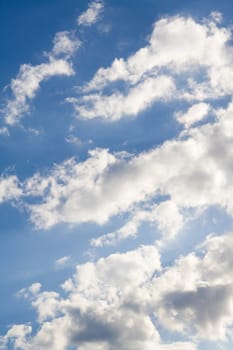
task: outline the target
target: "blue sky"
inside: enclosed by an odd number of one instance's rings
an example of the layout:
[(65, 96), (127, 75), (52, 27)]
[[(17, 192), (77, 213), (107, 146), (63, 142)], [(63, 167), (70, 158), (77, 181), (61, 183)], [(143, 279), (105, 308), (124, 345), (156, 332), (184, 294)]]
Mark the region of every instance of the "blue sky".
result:
[(233, 211), (232, 200), (233, 88), (232, 3), (228, 1), (119, 1), (110, 0), (78, 1), (69, 0), (31, 1), (2, 0), (0, 6), (1, 33), (0, 162), (0, 276), (1, 303), (0, 322), (0, 349), (47, 350), (140, 350), (181, 350), (232, 349), (233, 283), (232, 275)]

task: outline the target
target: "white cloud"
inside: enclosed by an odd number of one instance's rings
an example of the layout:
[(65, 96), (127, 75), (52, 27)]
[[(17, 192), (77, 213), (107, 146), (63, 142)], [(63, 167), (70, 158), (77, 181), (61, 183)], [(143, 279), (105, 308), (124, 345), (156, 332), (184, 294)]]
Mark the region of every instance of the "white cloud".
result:
[[(171, 201), (179, 208), (201, 208), (218, 205), (227, 210), (229, 214), (233, 214), (232, 199), (232, 168), (231, 164), (232, 156), (233, 129), (232, 122), (232, 104), (229, 104), (228, 109), (216, 111), (217, 119), (215, 123), (203, 125), (188, 131), (184, 139), (170, 140), (158, 147), (129, 158), (125, 158), (118, 154), (111, 154), (108, 150), (98, 149), (89, 152), (89, 158), (82, 162), (77, 162), (73, 159), (68, 160), (54, 167), (44, 175), (38, 173), (21, 184), (23, 191), (21, 198), (30, 211), (31, 219), (38, 228), (48, 228), (58, 223), (71, 223), (94, 222), (101, 224), (106, 223), (109, 218), (120, 213), (131, 211), (134, 206), (152, 199), (161, 194), (170, 197)], [(27, 198), (31, 200), (27, 206)], [(31, 199), (36, 198), (36, 203)], [(160, 227), (164, 226), (160, 221)]]
[[(118, 349), (127, 350), (139, 350), (143, 349), (150, 350), (156, 349), (161, 350), (170, 350), (175, 349), (192, 350), (196, 349), (195, 344), (188, 341), (163, 344), (162, 340), (153, 320), (153, 309), (150, 310), (151, 300), (151, 292), (154, 281), (161, 268), (159, 254), (154, 246), (143, 246), (135, 250), (122, 254), (117, 253), (101, 259), (94, 263), (88, 263), (77, 266), (76, 272), (69, 282), (70, 290), (65, 299), (54, 292), (40, 292), (31, 299), (32, 305), (38, 313), (39, 330), (33, 335), (29, 335), (31, 329), (26, 329), (24, 325), (13, 326), (5, 337), (5, 341), (12, 341), (16, 343), (20, 339), (22, 349), (63, 350), (71, 346), (75, 346), (82, 350), (114, 350)], [(14, 327), (19, 327), (20, 332)]]
[(17, 78), (12, 80), (10, 85), (13, 94), (13, 98), (8, 100), (7, 104), (5, 108), (5, 122), (10, 125), (16, 124), (19, 121), (23, 114), (29, 112), (29, 101), (35, 98), (36, 94), (39, 89), (42, 82), (52, 77), (57, 75), (61, 75), (70, 76), (74, 74), (71, 64), (67, 61), (63, 59), (58, 59), (50, 58), (50, 61), (48, 63), (44, 63), (34, 66), (27, 64), (21, 65)]
[(173, 238), (181, 229), (184, 223), (184, 219), (178, 208), (174, 202), (170, 201), (164, 201), (157, 205), (154, 205), (148, 209), (144, 210), (140, 210), (140, 209), (133, 214), (131, 219), (123, 226), (115, 232), (108, 233), (95, 239), (91, 239), (91, 245), (96, 247), (100, 247), (106, 245), (112, 245), (118, 243), (118, 242), (130, 237), (134, 237), (137, 235), (140, 225), (144, 222), (152, 223), (157, 224), (158, 228), (164, 236), (165, 240)]
[(78, 17), (77, 22), (79, 26), (90, 26), (96, 23), (99, 19), (103, 11), (104, 5), (103, 1), (99, 0), (95, 0), (97, 1), (92, 1), (89, 5), (87, 10)]
[(19, 198), (22, 194), (22, 190), (20, 187), (20, 183), (16, 176), (12, 176), (14, 175), (10, 176), (0, 177), (0, 203), (3, 202), (11, 200), (15, 200)]
[(111, 66), (107, 68), (100, 68), (92, 79), (87, 85), (84, 91), (89, 91), (95, 89), (100, 89), (112, 82), (119, 80), (124, 80), (132, 84), (136, 83), (146, 75), (157, 74), (161, 68), (169, 69), (171, 73), (179, 74), (192, 70), (198, 69), (202, 66), (209, 68), (223, 67), (231, 63), (231, 47), (228, 43), (231, 36), (230, 29), (222, 27), (217, 27), (215, 23), (209, 20), (201, 24), (195, 21), (191, 18), (177, 16), (175, 17), (168, 17), (155, 22), (153, 30), (150, 37), (148, 45), (140, 49), (126, 60), (122, 59), (115, 59)]
[(68, 58), (70, 58), (76, 51), (81, 45), (81, 41), (76, 38), (75, 33), (67, 31), (62, 31), (64, 32), (60, 32), (56, 33), (54, 40), (54, 44), (52, 50), (50, 54), (54, 57), (64, 55)]
[[(99, 68), (92, 80), (85, 85), (82, 89), (84, 96), (70, 98), (66, 99), (73, 104), (78, 116), (82, 118), (95, 118), (100, 117), (112, 121), (117, 120), (126, 115), (136, 115), (147, 108), (158, 99), (163, 101), (165, 97), (201, 102), (207, 99), (217, 99), (222, 96), (232, 94), (233, 90), (232, 48), (230, 44), (231, 34), (231, 28), (220, 27), (218, 22), (219, 14), (215, 13), (210, 18), (200, 23), (192, 19), (179, 16), (163, 18), (155, 23), (148, 44), (126, 59), (116, 58), (108, 68)], [(153, 92), (161, 87), (159, 81), (165, 76), (172, 82), (173, 88), (168, 90), (161, 90), (159, 95), (153, 96)], [(112, 84), (119, 81), (125, 82), (124, 95), (116, 86), (113, 93), (109, 94), (105, 90), (112, 86)]]
[[(126, 60), (115, 60), (111, 67), (99, 70), (84, 92), (92, 93), (83, 97), (80, 103), (73, 99), (78, 112), (85, 118), (103, 117), (109, 120), (116, 120), (125, 115), (133, 116), (149, 107), (154, 101), (172, 97), (176, 94), (191, 101), (192, 105), (187, 112), (176, 114), (178, 120), (188, 129), (176, 139), (168, 140), (161, 145), (137, 155), (113, 153), (105, 149), (91, 150), (87, 159), (79, 162), (72, 158), (52, 167), (46, 174), (38, 173), (22, 182), (16, 176), (0, 177), (0, 201), (20, 201), (28, 209), (32, 222), (39, 228), (47, 229), (56, 224), (91, 222), (103, 224), (113, 216), (123, 212), (132, 213), (128, 222), (118, 230), (92, 241), (95, 246), (110, 244), (130, 236), (135, 236), (143, 222), (156, 223), (163, 236), (167, 239), (174, 237), (186, 220), (183, 208), (204, 208), (215, 205), (220, 206), (233, 216), (232, 195), (233, 120), (233, 102), (223, 108), (214, 111), (216, 118), (214, 122), (192, 128), (193, 124), (203, 119), (213, 107), (210, 101), (200, 102), (199, 100), (232, 94), (232, 49), (227, 41), (230, 36), (229, 30), (217, 27), (215, 23), (220, 21), (219, 14), (212, 14), (214, 20), (200, 24), (189, 18), (177, 17), (162, 19), (156, 23), (148, 45)], [(21, 289), (17, 295), (28, 299), (38, 315), (39, 328), (34, 330), (30, 325), (14, 325), (0, 340), (0, 348), (7, 348), (10, 342), (17, 349), (64, 350), (73, 345), (80, 350), (155, 350), (193, 350), (197, 348), (192, 339), (225, 340), (233, 325), (233, 233), (220, 236), (209, 236), (198, 250), (179, 258), (169, 266), (161, 267), (159, 254), (155, 246), (143, 246), (127, 253), (118, 253), (78, 266), (73, 277), (64, 282), (62, 295), (54, 291), (42, 291), (41, 283), (35, 283), (28, 288)], [(8, 123), (14, 123), (20, 114), (29, 108), (29, 100), (35, 97), (42, 81), (56, 74), (73, 74), (70, 58), (76, 48), (67, 31), (57, 35), (49, 62), (36, 66), (24, 65), (11, 86), (15, 99), (8, 103), (10, 114)], [(101, 90), (120, 79), (125, 81), (128, 87), (126, 94), (118, 92), (108, 96)], [(169, 332), (177, 332), (183, 341), (165, 344), (159, 332), (161, 325)], [(54, 262), (58, 266), (62, 266), (70, 259), (67, 255)], [(200, 66), (205, 69), (204, 80), (200, 82), (194, 73), (200, 74)], [(179, 90), (179, 79), (189, 76), (183, 87), (183, 91)], [(162, 196), (170, 199), (159, 202)]]
[[(178, 210), (185, 208), (205, 208), (209, 206), (218, 205), (227, 210), (228, 214), (233, 215), (231, 179), (232, 175), (232, 152), (233, 134), (232, 115), (233, 106), (231, 102), (226, 109), (215, 110), (216, 120), (213, 124), (209, 123), (187, 130), (184, 138), (181, 136), (177, 139), (167, 141), (160, 146), (135, 156), (125, 157), (118, 153), (112, 154), (106, 149), (97, 149), (89, 152), (89, 156), (84, 162), (78, 162), (73, 159), (67, 160), (47, 171), (47, 174), (37, 174), (21, 183), (16, 177), (2, 178), (2, 202), (16, 198), (28, 209), (33, 223), (39, 228), (48, 228), (59, 223), (67, 223), (74, 224), (86, 222), (95, 222), (99, 224), (104, 224), (114, 215), (125, 212), (129, 212), (143, 203), (153, 200), (159, 195), (166, 195)], [(171, 235), (173, 231), (165, 227), (163, 220), (164, 215), (160, 214), (156, 219), (161, 230)]]
[(70, 76), (75, 74), (70, 59), (81, 45), (80, 40), (76, 37), (75, 32), (69, 31), (57, 32), (53, 41), (53, 46), (51, 52), (46, 52), (47, 62), (42, 63), (34, 66), (30, 64), (22, 64), (20, 67), (19, 72), (16, 78), (11, 80), (10, 87), (13, 96), (7, 100), (5, 108), (3, 109), (5, 122), (9, 125), (13, 125), (20, 121), (23, 115), (24, 114), (29, 112), (30, 106), (30, 100), (34, 99), (42, 83), (47, 80), (58, 75)]
[(84, 119), (90, 119), (100, 117), (110, 120), (117, 120), (125, 116), (134, 116), (148, 108), (154, 102), (158, 100), (169, 100), (173, 95), (175, 88), (172, 78), (165, 76), (160, 76), (156, 78), (149, 78), (130, 89), (126, 95), (118, 92), (109, 96), (95, 94), (84, 96), (81, 100), (72, 98), (68, 98), (67, 101), (74, 104), (76, 112)]
[(210, 109), (210, 105), (205, 103), (199, 103), (195, 104), (188, 109), (186, 113), (178, 112), (175, 116), (179, 123), (184, 124), (185, 127), (188, 128), (197, 122), (200, 121), (207, 116)]
[[(104, 258), (77, 266), (76, 271), (72, 278), (66, 281), (63, 285), (67, 293), (64, 298), (56, 292), (44, 292), (39, 289), (29, 295), (29, 299), (38, 314), (39, 329), (31, 336), (32, 328), (26, 325), (14, 325), (1, 339), (1, 343), (11, 341), (24, 350), (39, 349), (63, 350), (73, 345), (81, 349), (102, 349), (107, 350), (124, 349), (141, 350), (141, 348), (151, 350), (155, 348), (161, 350), (181, 349), (190, 350), (196, 349), (196, 345), (190, 339), (196, 339), (197, 346), (200, 340), (225, 341), (233, 323), (233, 279), (232, 275), (233, 259), (233, 234), (229, 233), (221, 236), (209, 236), (197, 250), (179, 258), (171, 265), (161, 268), (159, 254), (155, 246), (142, 246), (132, 251), (124, 253), (116, 253)], [(164, 344), (158, 329), (161, 325), (169, 332), (176, 332), (184, 339), (183, 341)]]
[(40, 283), (36, 282), (38, 283), (33, 283), (30, 287), (26, 288), (23, 288), (18, 291), (16, 295), (16, 296), (21, 297), (27, 298), (30, 299), (32, 295), (33, 296), (39, 293), (42, 287), (41, 283)]
[(217, 11), (212, 11), (211, 14), (210, 14), (213, 19), (214, 20), (218, 23), (222, 22), (223, 18), (222, 13)]
[(9, 131), (6, 127), (2, 127), (1, 129), (0, 127), (0, 135), (9, 136)]
[(157, 317), (162, 324), (169, 329), (184, 332), (195, 332), (199, 338), (214, 340), (225, 340), (228, 332), (233, 322), (233, 283), (231, 271), (232, 267), (232, 242), (233, 236), (232, 233), (221, 236), (209, 236), (203, 245), (204, 251), (201, 256), (193, 253), (179, 259), (175, 263), (175, 264), (161, 275), (154, 284), (154, 303), (158, 306)]
[(71, 134), (67, 136), (65, 140), (66, 142), (74, 145), (81, 146), (83, 143), (80, 138), (72, 134)]
[(58, 267), (62, 267), (66, 265), (67, 265), (68, 261), (69, 263), (70, 257), (71, 256), (64, 256), (60, 258), (55, 261), (55, 266)]
[(29, 325), (15, 325), (13, 326), (12, 326), (4, 337), (0, 337), (0, 349), (4, 350), (8, 347), (9, 341), (14, 343), (14, 348), (17, 349), (24, 349), (24, 344), (25, 346), (27, 336), (31, 334), (32, 330), (32, 327)]

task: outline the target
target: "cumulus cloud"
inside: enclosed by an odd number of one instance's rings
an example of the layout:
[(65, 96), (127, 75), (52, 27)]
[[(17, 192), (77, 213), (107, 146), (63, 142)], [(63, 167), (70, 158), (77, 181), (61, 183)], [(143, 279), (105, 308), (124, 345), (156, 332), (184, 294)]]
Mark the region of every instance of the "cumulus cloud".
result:
[(139, 81), (143, 76), (158, 72), (158, 69), (165, 67), (172, 73), (172, 69), (178, 74), (197, 68), (198, 69), (202, 66), (209, 68), (223, 67), (231, 63), (231, 47), (228, 43), (231, 36), (230, 28), (218, 27), (215, 23), (209, 20), (204, 23), (199, 23), (192, 19), (179, 16), (174, 17), (168, 17), (155, 22), (153, 30), (150, 36), (148, 45), (140, 49), (126, 60), (122, 59), (115, 59), (111, 66), (107, 68), (100, 68), (90, 82), (86, 85), (86, 91), (102, 88), (108, 84), (118, 80), (124, 80), (133, 84)]
[[(68, 102), (73, 103), (78, 116), (85, 119), (100, 117), (113, 121), (121, 118), (126, 115), (136, 115), (147, 108), (158, 99), (165, 100), (168, 96), (174, 99), (182, 99), (190, 102), (194, 101), (201, 102), (207, 99), (217, 99), (222, 96), (232, 94), (233, 89), (232, 80), (232, 46), (230, 45), (231, 29), (220, 26), (218, 22), (219, 14), (214, 12), (211, 17), (200, 23), (189, 17), (176, 16), (164, 18), (155, 22), (148, 44), (126, 59), (116, 58), (110, 66), (106, 68), (100, 67), (92, 79), (82, 89), (84, 95), (67, 99)], [(163, 79), (165, 73), (173, 86), (172, 90), (163, 89), (164, 83), (159, 79)], [(124, 96), (115, 83), (120, 81), (124, 83)], [(153, 92), (160, 89), (160, 94), (154, 97)], [(114, 87), (114, 91), (109, 94), (106, 90)]]
[[(161, 267), (159, 254), (155, 246), (142, 246), (132, 251), (124, 253), (116, 253), (96, 261), (78, 265), (72, 278), (67, 281), (62, 285), (67, 294), (64, 298), (58, 292), (44, 292), (39, 289), (30, 294), (29, 299), (38, 314), (39, 330), (31, 336), (32, 329), (26, 325), (15, 325), (1, 338), (2, 342), (12, 341), (18, 344), (18, 349), (57, 349), (62, 350), (74, 345), (80, 349), (102, 349), (106, 350), (125, 349), (146, 349), (151, 350), (155, 348), (160, 350), (183, 349), (187, 350), (196, 349), (196, 345), (191, 340), (195, 335), (196, 343), (203, 339), (207, 340), (224, 341), (233, 323), (233, 295), (232, 260), (233, 234), (229, 233), (221, 236), (209, 236), (197, 250), (185, 256), (180, 257), (171, 266)], [(184, 341), (164, 344), (157, 328), (162, 325), (169, 332), (177, 332), (184, 337)]]
[[(156, 224), (165, 239), (173, 238), (185, 224), (185, 208), (203, 209), (216, 205), (222, 207), (232, 216), (233, 136), (233, 102), (222, 108), (212, 108), (210, 100), (232, 95), (232, 48), (229, 42), (231, 30), (219, 26), (220, 16), (216, 13), (211, 15), (213, 19), (200, 23), (190, 18), (179, 17), (164, 18), (156, 22), (148, 44), (126, 60), (116, 59), (109, 68), (101, 68), (84, 88), (81, 99), (70, 99), (77, 111), (86, 118), (104, 117), (109, 120), (117, 120), (126, 115), (135, 116), (158, 100), (182, 98), (191, 103), (186, 112), (175, 113), (178, 122), (187, 129), (175, 138), (144, 152), (131, 156), (98, 148), (91, 151), (85, 160), (68, 159), (23, 181), (14, 176), (0, 177), (0, 202), (17, 200), (28, 210), (31, 220), (37, 228), (46, 229), (60, 223), (77, 224), (85, 222), (106, 223), (112, 216), (122, 213), (130, 214), (124, 226), (92, 241), (93, 246), (108, 245), (136, 235), (143, 222)], [(40, 282), (18, 291), (17, 295), (28, 299), (37, 313), (38, 329), (33, 330), (31, 325), (13, 325), (5, 335), (0, 338), (0, 348), (7, 348), (10, 343), (17, 349), (65, 350), (70, 347), (76, 347), (80, 350), (155, 350), (194, 350), (198, 346), (192, 341), (201, 339), (225, 341), (233, 324), (233, 280), (232, 275), (233, 233), (220, 236), (209, 236), (198, 249), (185, 256), (180, 257), (168, 266), (161, 266), (159, 254), (155, 246), (143, 246), (125, 253), (116, 253), (104, 258), (77, 266), (76, 273), (62, 284), (63, 292), (53, 291), (43, 291)], [(24, 65), (11, 85), (15, 98), (8, 103), (9, 113), (9, 124), (15, 123), (15, 119), (29, 108), (28, 102), (34, 97), (43, 81), (57, 74), (69, 75), (73, 74), (70, 58), (78, 47), (70, 32), (61, 32), (54, 38), (54, 46), (48, 57), (48, 62), (37, 66)], [(160, 327), (180, 335), (181, 342), (165, 343), (159, 332)], [(109, 94), (104, 90), (119, 80), (127, 83), (125, 93), (119, 92), (117, 86), (114, 93)], [(211, 110), (216, 119), (211, 122), (201, 123)], [(56, 266), (63, 266), (70, 257), (65, 256), (56, 261)]]
[[(55, 166), (46, 173), (38, 173), (22, 182), (15, 177), (10, 179), (13, 193), (17, 190), (17, 195), (29, 212), (32, 222), (39, 228), (48, 228), (59, 223), (66, 223), (75, 224), (86, 222), (106, 223), (112, 216), (125, 212), (130, 212), (134, 208), (152, 200), (159, 201), (160, 194), (168, 197), (180, 211), (184, 208), (194, 208), (201, 209), (216, 205), (226, 209), (229, 214), (233, 215), (231, 182), (232, 176), (232, 152), (233, 134), (232, 117), (233, 105), (231, 102), (226, 109), (215, 110), (216, 122), (208, 123), (195, 128), (187, 129), (185, 137), (169, 140), (158, 147), (131, 157), (124, 157), (120, 154), (114, 154), (105, 149), (96, 149), (89, 152), (89, 157), (80, 163), (73, 159), (66, 160), (62, 163)], [(157, 221), (161, 229), (168, 232), (162, 220), (164, 214), (160, 212)], [(6, 195), (3, 189), (2, 200), (11, 200), (14, 196)], [(172, 231), (167, 235), (172, 235)]]
[[(155, 277), (161, 270), (159, 254), (154, 246), (143, 246), (133, 251), (121, 254), (117, 253), (100, 259), (94, 263), (88, 263), (77, 266), (76, 272), (73, 277), (68, 283), (70, 287), (66, 298), (62, 297), (54, 292), (39, 292), (30, 299), (38, 314), (39, 330), (32, 336), (30, 330), (23, 325), (13, 326), (3, 338), (6, 345), (8, 341), (19, 342), (19, 350), (39, 349), (64, 350), (72, 346), (82, 350), (98, 349), (103, 350), (130, 349), (139, 350), (144, 349), (151, 350), (155, 348), (161, 350), (169, 350), (176, 349), (193, 350), (197, 347), (190, 341), (176, 342), (164, 344), (154, 323), (152, 314), (153, 310), (149, 311), (151, 297), (150, 292)], [(127, 270), (127, 274), (121, 272)]]
[[(17, 194), (24, 205), (29, 211), (32, 221), (39, 228), (48, 228), (59, 223), (72, 223), (95, 222), (99, 224), (104, 224), (114, 215), (125, 212), (130, 212), (134, 207), (151, 200), (159, 200), (160, 194), (168, 197), (180, 211), (184, 208), (205, 208), (209, 206), (218, 205), (226, 209), (229, 214), (233, 215), (232, 200), (232, 188), (231, 184), (232, 172), (231, 164), (233, 135), (232, 116), (233, 106), (231, 102), (227, 108), (216, 111), (216, 121), (188, 130), (185, 137), (167, 141), (158, 147), (131, 157), (123, 157), (119, 154), (114, 154), (105, 149), (96, 149), (89, 152), (89, 157), (80, 163), (73, 158), (55, 166), (45, 174), (38, 173), (22, 182), (15, 178), (11, 180), (14, 192), (20, 186), (22, 192)], [(157, 221), (163, 230), (168, 231), (162, 220), (164, 214), (160, 212)], [(4, 197), (7, 201), (10, 197)]]
[(232, 233), (221, 236), (209, 236), (204, 243), (202, 247), (204, 250), (203, 255), (190, 254), (177, 260), (173, 267), (169, 268), (165, 273), (158, 278), (156, 289), (156, 304), (160, 306), (157, 314), (161, 322), (170, 329), (181, 331), (189, 331), (196, 332), (200, 338), (215, 340), (221, 339), (222, 340), (226, 339), (228, 328), (232, 325), (233, 319), (233, 290), (232, 279), (230, 271), (232, 267)]
[(160, 76), (156, 78), (149, 78), (130, 89), (126, 95), (118, 92), (109, 96), (95, 94), (84, 96), (81, 100), (74, 98), (68, 98), (67, 102), (74, 104), (76, 112), (86, 119), (91, 119), (97, 117), (101, 117), (109, 120), (117, 120), (125, 116), (134, 116), (151, 106), (154, 101), (163, 100), (169, 100), (173, 95), (175, 88), (172, 78), (165, 76)]
[(96, 23), (99, 19), (101, 14), (102, 14), (104, 6), (104, 4), (102, 0), (95, 0), (97, 1), (92, 1), (89, 5), (87, 10), (80, 15), (77, 20), (78, 25), (81, 26), (90, 26)]

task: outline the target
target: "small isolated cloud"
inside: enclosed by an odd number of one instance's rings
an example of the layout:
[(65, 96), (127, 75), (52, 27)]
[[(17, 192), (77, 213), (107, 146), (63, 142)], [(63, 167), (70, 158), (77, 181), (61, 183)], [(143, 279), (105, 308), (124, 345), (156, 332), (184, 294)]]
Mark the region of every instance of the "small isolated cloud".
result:
[(57, 268), (61, 268), (65, 266), (66, 266), (69, 261), (71, 257), (69, 256), (64, 256), (60, 258), (55, 261), (55, 265)]
[(74, 145), (79, 146), (83, 144), (82, 140), (78, 137), (72, 134), (68, 135), (65, 139), (66, 142)]
[(78, 17), (77, 22), (79, 26), (90, 26), (94, 24), (99, 20), (100, 16), (103, 11), (104, 5), (103, 1), (99, 0), (98, 0), (90, 3), (88, 9)]
[(0, 127), (0, 135), (7, 136), (11, 135), (9, 134), (9, 130), (5, 127), (2, 127), (1, 129)]

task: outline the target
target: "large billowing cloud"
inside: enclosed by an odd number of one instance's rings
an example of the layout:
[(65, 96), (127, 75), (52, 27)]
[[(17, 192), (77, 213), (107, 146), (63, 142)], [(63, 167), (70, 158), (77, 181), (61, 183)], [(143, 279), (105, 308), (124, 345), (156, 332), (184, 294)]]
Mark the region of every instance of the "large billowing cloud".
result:
[[(53, 167), (47, 174), (36, 174), (21, 184), (23, 193), (21, 199), (28, 208), (33, 222), (40, 228), (48, 228), (58, 223), (68, 223), (95, 222), (101, 224), (107, 222), (109, 218), (119, 213), (131, 211), (134, 206), (139, 205), (153, 199), (159, 201), (161, 195), (170, 197), (171, 201), (179, 208), (204, 208), (209, 206), (218, 205), (226, 209), (228, 213), (233, 214), (232, 203), (232, 149), (233, 137), (232, 114), (232, 103), (227, 109), (216, 112), (218, 116), (215, 123), (208, 123), (196, 128), (190, 129), (178, 139), (170, 140), (158, 147), (138, 155), (125, 158), (118, 154), (112, 154), (108, 150), (100, 149), (90, 151), (88, 159), (82, 162), (78, 162), (73, 158)], [(27, 198), (31, 199), (27, 206)], [(35, 202), (31, 201), (35, 197)]]
[(151, 293), (157, 275), (161, 269), (159, 255), (156, 249), (151, 246), (143, 246), (133, 251), (122, 254), (114, 254), (106, 258), (102, 258), (95, 263), (88, 263), (77, 266), (76, 272), (72, 279), (68, 280), (63, 284), (63, 288), (67, 293), (67, 297), (63, 298), (56, 292), (41, 292), (38, 284), (32, 285), (29, 289), (19, 292), (31, 300), (32, 306), (37, 310), (40, 329), (34, 336), (29, 335), (32, 330), (30, 326), (22, 325), (14, 325), (1, 340), (5, 345), (9, 341), (15, 341), (17, 349), (41, 349), (62, 350), (72, 346), (76, 347), (81, 350), (91, 350), (98, 349), (103, 350), (130, 349), (139, 350), (144, 349), (151, 350), (155, 348), (161, 350), (170, 350), (174, 349), (193, 350), (197, 348), (190, 342), (179, 342), (172, 344), (163, 344), (153, 319), (154, 309), (150, 310), (151, 300)]
[[(232, 149), (233, 137), (232, 114), (232, 103), (225, 109), (216, 111), (216, 121), (186, 131), (180, 138), (168, 141), (158, 147), (142, 153), (136, 156), (124, 157), (120, 154), (113, 154), (104, 149), (97, 149), (89, 152), (89, 158), (82, 162), (78, 162), (74, 159), (67, 160), (51, 169), (47, 174), (37, 174), (21, 183), (15, 179), (12, 184), (13, 188), (19, 187), (21, 201), (28, 208), (33, 222), (40, 228), (47, 228), (59, 223), (69, 223), (94, 222), (101, 224), (106, 222), (113, 216), (123, 212), (128, 212), (134, 207), (152, 199), (159, 201), (161, 195), (170, 197), (171, 201), (179, 208), (205, 208), (209, 206), (218, 205), (226, 209), (228, 213), (233, 214), (232, 203)], [(27, 205), (27, 198), (31, 199)]]
[[(166, 268), (161, 267), (159, 254), (154, 246), (143, 246), (127, 253), (117, 253), (90, 263), (77, 266), (76, 272), (72, 278), (65, 281), (62, 286), (67, 295), (63, 297), (56, 292), (42, 292), (39, 284), (32, 285), (29, 289), (25, 289), (19, 292), (30, 300), (33, 307), (37, 310), (40, 327), (35, 335), (29, 336), (32, 330), (30, 326), (22, 325), (14, 325), (1, 340), (7, 345), (7, 341), (14, 340), (19, 349), (44, 349), (59, 350), (66, 349), (70, 346), (75, 346), (79, 349), (99, 349), (104, 350), (127, 349), (146, 349), (151, 350), (155, 348), (161, 350), (182, 349), (189, 350), (197, 349), (190, 339), (195, 335), (196, 342), (202, 339), (213, 340), (225, 340), (233, 322), (233, 305), (232, 250), (233, 234), (229, 233), (222, 236), (209, 236), (202, 245), (201, 250), (179, 258), (173, 265)], [(171, 344), (164, 344), (158, 330), (161, 325), (169, 331), (175, 331), (181, 334), (184, 340), (180, 342)]]
[[(230, 43), (231, 35), (231, 30), (220, 26), (217, 22), (220, 17), (215, 14), (211, 18), (200, 23), (191, 18), (187, 18), (179, 16), (164, 18), (155, 22), (148, 44), (126, 59), (116, 58), (108, 68), (100, 68), (96, 73), (91, 81), (86, 84), (83, 89), (84, 96), (68, 98), (67, 101), (73, 103), (78, 116), (87, 119), (99, 117), (113, 121), (126, 116), (134, 116), (146, 109), (159, 99), (163, 101), (181, 99), (189, 101), (202, 101), (206, 99), (217, 99), (224, 95), (231, 95), (233, 90), (232, 79), (232, 47)], [(124, 93), (121, 92), (122, 83), (119, 90), (117, 85), (118, 81), (125, 82)], [(113, 93), (108, 91), (110, 87), (115, 89)]]
[(177, 260), (175, 264), (157, 279), (155, 303), (158, 307), (158, 318), (164, 325), (170, 329), (185, 332), (191, 331), (196, 332), (200, 338), (215, 340), (225, 339), (232, 325), (233, 319), (233, 288), (231, 271), (232, 267), (232, 242), (233, 237), (232, 233), (221, 236), (209, 236), (201, 247), (205, 250), (202, 256), (192, 253)]

